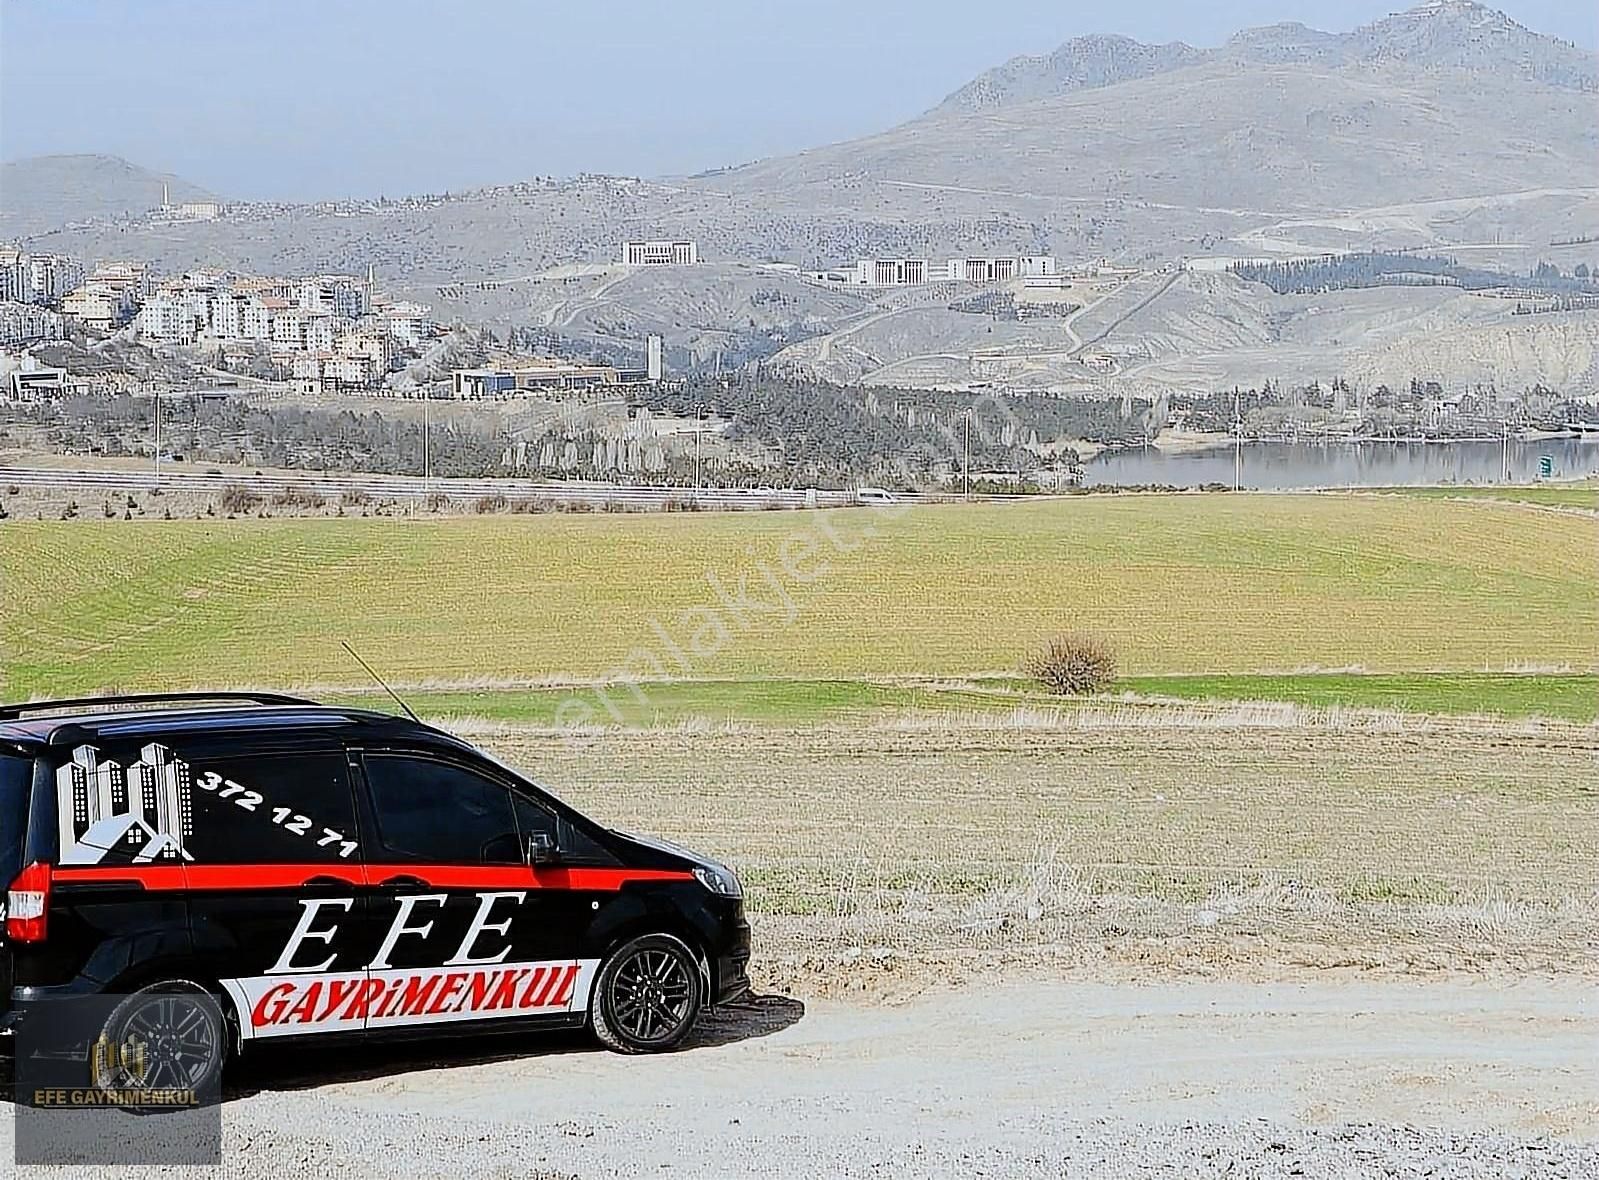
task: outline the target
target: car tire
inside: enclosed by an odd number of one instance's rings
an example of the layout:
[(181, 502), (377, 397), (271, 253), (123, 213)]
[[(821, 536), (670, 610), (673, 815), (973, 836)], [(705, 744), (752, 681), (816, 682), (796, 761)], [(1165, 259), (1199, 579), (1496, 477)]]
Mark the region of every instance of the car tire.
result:
[(153, 1088), (190, 1089), (203, 1093), (216, 1091), (231, 1052), (231, 1030), (221, 1003), (206, 987), (188, 980), (164, 980), (143, 986), (125, 996), (107, 1017), (101, 1028), (100, 1043), (113, 1046), (144, 1045), (137, 1069), (131, 1072), (125, 1062), (110, 1062), (96, 1054), (91, 1060), (91, 1082), (107, 1090), (141, 1084)]
[(669, 934), (649, 934), (633, 938), (615, 949), (602, 965), (590, 998), (590, 1024), (598, 1040), (612, 1051), (631, 1054), (667, 1051), (679, 1045), (694, 1027), (704, 1003), (704, 986), (697, 957), (683, 941)]

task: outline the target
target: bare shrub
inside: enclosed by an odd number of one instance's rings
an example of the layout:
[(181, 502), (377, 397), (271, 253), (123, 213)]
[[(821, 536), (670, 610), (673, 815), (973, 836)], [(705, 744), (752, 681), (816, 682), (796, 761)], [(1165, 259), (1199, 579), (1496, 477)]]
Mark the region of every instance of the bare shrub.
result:
[(302, 509), (321, 509), (326, 503), (324, 495), (300, 485), (289, 485), (276, 493), (271, 501), (274, 506)]
[(1025, 671), (1050, 691), (1062, 695), (1082, 695), (1105, 691), (1114, 683), (1117, 673), (1116, 655), (1110, 644), (1100, 636), (1081, 631), (1054, 636), (1040, 649), (1028, 657), (1024, 664)]
[(220, 506), (223, 511), (230, 514), (246, 514), (258, 507), (262, 502), (262, 497), (257, 493), (241, 485), (230, 485), (221, 493)]
[(474, 511), (479, 514), (498, 513), (507, 511), (509, 507), (509, 499), (504, 493), (493, 493), (480, 496), (475, 502)]

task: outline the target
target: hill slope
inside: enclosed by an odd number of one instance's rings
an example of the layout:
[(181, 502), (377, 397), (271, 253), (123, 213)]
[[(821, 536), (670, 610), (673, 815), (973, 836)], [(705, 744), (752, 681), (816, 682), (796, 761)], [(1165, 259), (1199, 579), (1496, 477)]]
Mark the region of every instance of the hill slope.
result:
[(71, 223), (147, 211), (160, 205), (165, 184), (173, 202), (215, 199), (215, 195), (181, 178), (148, 170), (111, 155), (53, 155), (25, 159), (0, 165), (0, 239), (28, 237)]

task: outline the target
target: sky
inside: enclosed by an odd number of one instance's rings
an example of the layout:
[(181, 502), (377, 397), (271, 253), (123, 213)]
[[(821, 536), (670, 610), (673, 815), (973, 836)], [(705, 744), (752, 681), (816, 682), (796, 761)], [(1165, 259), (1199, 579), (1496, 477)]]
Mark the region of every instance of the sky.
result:
[[(297, 200), (435, 192), (582, 171), (648, 176), (691, 173), (879, 131), (921, 113), (983, 70), (1023, 53), (1041, 54), (1078, 35), (1114, 32), (1145, 40), (1216, 46), (1238, 29), (1290, 20), (1340, 32), (1406, 6), (1409, 0), (1119, 0), (793, 0), (505, 0), (135, 0), (0, 0), (0, 160), (55, 153), (106, 153), (185, 178), (228, 198)], [(1503, 0), (1499, 7), (1530, 28), (1594, 48), (1599, 45), (1599, 9), (1589, 0)]]

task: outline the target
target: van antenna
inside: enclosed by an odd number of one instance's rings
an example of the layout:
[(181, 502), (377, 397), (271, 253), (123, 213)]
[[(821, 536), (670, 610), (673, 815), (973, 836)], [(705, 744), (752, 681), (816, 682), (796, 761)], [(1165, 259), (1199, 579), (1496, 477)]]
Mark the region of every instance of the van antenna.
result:
[(421, 724), (420, 720), (408, 704), (371, 667), (347, 642), (341, 640), (341, 645), (360, 665), (388, 694), (401, 708), (412, 721)]

